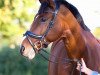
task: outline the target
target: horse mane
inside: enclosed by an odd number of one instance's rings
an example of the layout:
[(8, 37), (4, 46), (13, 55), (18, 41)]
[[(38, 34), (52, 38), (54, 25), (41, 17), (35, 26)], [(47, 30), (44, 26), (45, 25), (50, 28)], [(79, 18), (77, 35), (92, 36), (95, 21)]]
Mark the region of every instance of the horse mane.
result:
[[(58, 0), (57, 4), (58, 3), (61, 5), (62, 4), (71, 11), (71, 12), (77, 20), (80, 25), (84, 30), (89, 31), (91, 30), (85, 25), (85, 24), (82, 17), (79, 12), (77, 8), (71, 4), (64, 0)], [(39, 12), (38, 10), (38, 14), (44, 13), (44, 11), (45, 11), (48, 6), (49, 8), (49, 3), (45, 2), (43, 2), (40, 7)]]
[(60, 1), (60, 4), (62, 4), (69, 9), (74, 16), (77, 20), (78, 22), (84, 30), (89, 31), (91, 30), (85, 25), (85, 24), (81, 15), (76, 7), (64, 0), (60, 0), (62, 1), (58, 0)]

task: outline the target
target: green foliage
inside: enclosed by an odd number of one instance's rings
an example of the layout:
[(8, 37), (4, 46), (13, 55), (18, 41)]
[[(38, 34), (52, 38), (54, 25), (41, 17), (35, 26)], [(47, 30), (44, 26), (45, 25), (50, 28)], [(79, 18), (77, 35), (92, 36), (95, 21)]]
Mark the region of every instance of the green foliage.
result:
[(17, 44), (18, 41), (20, 41), (20, 39), (23, 33), (29, 28), (31, 24), (34, 19), (34, 15), (38, 12), (36, 12), (38, 8), (39, 5), (37, 3), (38, 0), (0, 0), (0, 75), (47, 75), (47, 61), (41, 58), (41, 56), (37, 55), (34, 60), (30, 61), (27, 59), (22, 57), (19, 52), (19, 48), (17, 47), (14, 49), (10, 49), (13, 48), (14, 48), (15, 44)]
[(19, 35), (20, 37), (25, 31), (25, 29), (26, 31), (28, 27), (29, 28), (34, 18), (35, 12), (33, 12), (34, 8), (38, 9), (36, 8), (38, 7), (36, 1), (34, 0), (0, 0), (0, 39), (4, 39), (11, 40), (9, 41), (14, 43), (16, 42), (9, 39), (12, 39)]
[(0, 7), (1, 9), (4, 5), (4, 1), (2, 0), (0, 0)]
[(27, 59), (26, 59), (20, 55), (19, 50), (18, 52), (19, 48), (17, 46), (16, 49), (11, 49), (8, 47), (4, 47), (4, 49), (3, 47), (1, 51), (0, 49), (1, 53), (0, 51), (0, 75), (47, 75), (47, 61), (40, 57), (42, 56), (38, 55), (37, 55), (34, 60), (30, 61)]

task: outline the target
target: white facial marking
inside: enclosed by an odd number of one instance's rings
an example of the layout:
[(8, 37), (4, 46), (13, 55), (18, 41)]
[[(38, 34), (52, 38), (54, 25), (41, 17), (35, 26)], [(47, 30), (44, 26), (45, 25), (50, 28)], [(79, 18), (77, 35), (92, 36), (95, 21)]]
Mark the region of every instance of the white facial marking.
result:
[(35, 52), (32, 48), (29, 52), (27, 57), (31, 60), (32, 59), (35, 57)]

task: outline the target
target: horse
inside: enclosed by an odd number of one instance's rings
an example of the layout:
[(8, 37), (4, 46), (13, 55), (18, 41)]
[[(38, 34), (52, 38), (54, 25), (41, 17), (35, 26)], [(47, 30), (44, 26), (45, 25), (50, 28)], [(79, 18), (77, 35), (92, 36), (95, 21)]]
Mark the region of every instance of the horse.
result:
[[(67, 2), (68, 1), (62, 0), (39, 0), (41, 4), (40, 8), (34, 19), (34, 20), (29, 31), (28, 31), (23, 35), (27, 37), (22, 42), (20, 51), (22, 55), (28, 57), (29, 59), (33, 59), (34, 58), (36, 53), (40, 53), (40, 52), (43, 48), (47, 48), (48, 44), (49, 44), (52, 42), (53, 42), (52, 51), (51, 50), (51, 55), (49, 63), (49, 75), (71, 75), (71, 74), (75, 75), (79, 75), (80, 73), (74, 68), (76, 68), (76, 64), (78, 61), (79, 63), (81, 58), (84, 58), (84, 60), (87, 66), (88, 67), (93, 70), (100, 72), (100, 53), (99, 51), (100, 47), (100, 43), (93, 35), (90, 31), (88, 27), (85, 25), (83, 20), (80, 14), (76, 8), (72, 5)], [(67, 63), (61, 64), (63, 62), (63, 61), (63, 58), (65, 58), (67, 59)], [(59, 61), (57, 62), (58, 63), (54, 63), (57, 59)], [(61, 59), (59, 58), (62, 57), (63, 57)], [(54, 55), (52, 55), (53, 52)], [(61, 61), (62, 61), (62, 62), (58, 62)], [(55, 67), (55, 71), (54, 69)], [(53, 61), (54, 59), (54, 62)]]

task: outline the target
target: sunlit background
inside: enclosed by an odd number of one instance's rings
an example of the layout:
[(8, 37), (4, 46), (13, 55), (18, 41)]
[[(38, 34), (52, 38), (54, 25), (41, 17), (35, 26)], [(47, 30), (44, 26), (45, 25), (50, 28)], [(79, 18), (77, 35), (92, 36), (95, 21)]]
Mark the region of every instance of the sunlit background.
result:
[[(32, 61), (30, 61), (20, 55), (19, 51), (19, 47), (22, 39), (23, 37), (23, 33), (25, 33), (25, 31), (29, 29), (31, 24), (34, 19), (34, 17), (38, 10), (40, 5), (38, 1), (39, 0), (0, 0), (0, 75), (47, 75), (47, 61), (41, 58), (41, 56), (37, 55), (35, 59)], [(86, 25), (90, 28), (92, 33), (93, 33), (96, 38), (100, 39), (100, 0), (66, 0), (71, 3), (78, 8), (78, 9), (82, 16), (84, 20)]]

